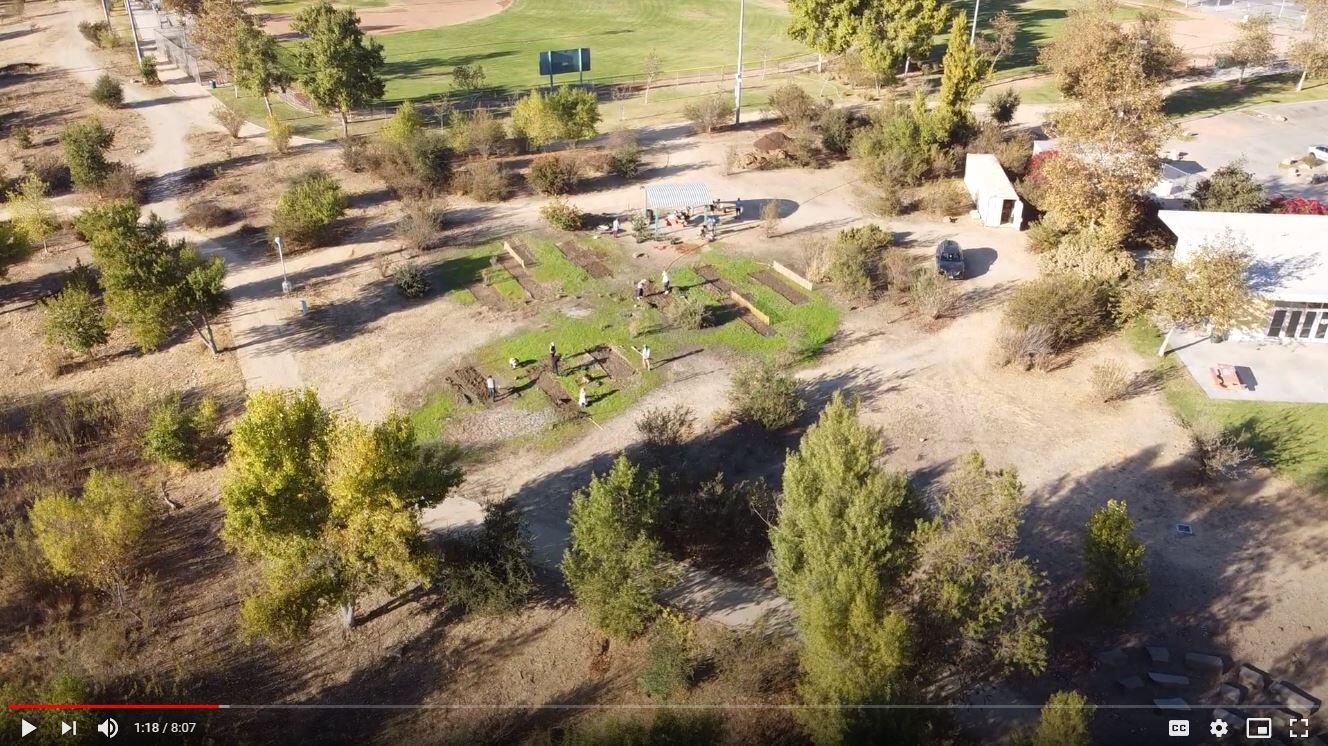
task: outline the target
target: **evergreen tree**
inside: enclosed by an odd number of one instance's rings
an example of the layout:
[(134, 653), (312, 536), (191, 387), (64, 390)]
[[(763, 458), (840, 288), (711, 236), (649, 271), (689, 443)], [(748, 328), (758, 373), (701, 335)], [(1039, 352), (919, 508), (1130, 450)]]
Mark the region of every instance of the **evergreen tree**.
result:
[(11, 226), (24, 236), (28, 245), (40, 244), (45, 249), (49, 248), (48, 241), (59, 230), (60, 222), (50, 202), (48, 185), (36, 174), (28, 174), (19, 184), (18, 188), (8, 194), (7, 199), (11, 207)]
[(838, 55), (855, 49), (879, 78), (891, 79), (900, 68), (914, 61), (924, 61), (929, 54), (932, 39), (944, 26), (949, 17), (949, 5), (938, 0), (790, 0), (790, 35), (822, 53)]
[(914, 557), (909, 532), (918, 514), (904, 475), (884, 471), (877, 464), (882, 447), (878, 432), (857, 422), (855, 409), (837, 393), (785, 463), (783, 499), (777, 523), (771, 531), (773, 565), (780, 590), (795, 605), (803, 644), (801, 698), (816, 708), (803, 711), (802, 720), (817, 744), (861, 742), (907, 731), (913, 724), (896, 711), (853, 708), (857, 705), (884, 704), (904, 699), (909, 689), (905, 675), (912, 660), (916, 632), (905, 615), (895, 610), (898, 599), (896, 588)]
[(939, 120), (937, 130), (945, 133), (951, 141), (964, 139), (974, 126), (974, 119), (971, 109), (992, 71), (992, 62), (986, 55), (982, 54), (970, 43), (965, 13), (961, 12), (954, 18), (943, 64), (938, 106), (934, 114)]
[(0, 280), (7, 275), (9, 267), (22, 261), (28, 257), (31, 252), (31, 246), (24, 233), (15, 228), (10, 221), (0, 221)]
[(1051, 695), (1041, 712), (1039, 723), (1029, 739), (1029, 746), (1091, 746), (1092, 742), (1090, 727), (1094, 709), (1083, 695), (1077, 692), (1060, 691)]
[(1136, 603), (1148, 590), (1147, 571), (1143, 562), (1145, 547), (1134, 535), (1134, 524), (1123, 501), (1112, 500), (1092, 514), (1086, 527), (1083, 548), (1085, 568), (1085, 594), (1090, 603), (1117, 616), (1126, 616)]
[(295, 17), (293, 29), (308, 38), (295, 51), (301, 69), (300, 84), (313, 101), (324, 111), (337, 111), (341, 118), (344, 136), (349, 137), (348, 116), (351, 110), (367, 106), (384, 94), (384, 83), (381, 73), (384, 63), (381, 44), (364, 34), (360, 27), (358, 17), (353, 10), (336, 8), (327, 0), (321, 0), (317, 4), (303, 8)]
[(1259, 213), (1268, 211), (1270, 203), (1264, 192), (1263, 186), (1255, 180), (1254, 176), (1243, 168), (1243, 163), (1238, 161), (1219, 168), (1196, 185), (1191, 199), (1194, 209), (1205, 211)]
[(595, 624), (606, 632), (619, 637), (630, 638), (643, 632), (661, 608), (654, 598), (674, 581), (675, 576), (659, 543), (652, 533), (660, 502), (658, 478), (654, 472), (642, 476), (637, 466), (621, 454), (607, 474), (594, 476), (588, 486), (573, 496), (570, 516), (571, 542), (564, 555), (562, 570), (578, 604), (586, 608)]
[(97, 118), (91, 117), (67, 125), (61, 135), (66, 161), (69, 167), (71, 178), (76, 188), (83, 190), (89, 190), (101, 185), (111, 171), (112, 164), (106, 160), (106, 152), (112, 143), (114, 136), (113, 132), (105, 128)]
[(67, 349), (81, 355), (88, 355), (95, 348), (106, 343), (108, 338), (104, 314), (96, 297), (84, 285), (71, 285), (65, 287), (61, 292), (43, 302), (43, 332), (47, 342)]
[(384, 140), (401, 145), (407, 145), (417, 138), (424, 131), (426, 123), (423, 114), (409, 101), (405, 101), (398, 108), (393, 117), (386, 122), (382, 128), (381, 135)]

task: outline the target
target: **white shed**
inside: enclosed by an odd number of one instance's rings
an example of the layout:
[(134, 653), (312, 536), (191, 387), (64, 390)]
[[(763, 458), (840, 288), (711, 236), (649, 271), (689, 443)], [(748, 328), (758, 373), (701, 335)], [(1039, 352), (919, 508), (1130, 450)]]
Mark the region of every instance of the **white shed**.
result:
[(964, 181), (968, 192), (974, 201), (983, 224), (989, 227), (1011, 227), (1021, 230), (1023, 205), (1004, 170), (995, 156), (991, 154), (970, 153), (966, 155)]

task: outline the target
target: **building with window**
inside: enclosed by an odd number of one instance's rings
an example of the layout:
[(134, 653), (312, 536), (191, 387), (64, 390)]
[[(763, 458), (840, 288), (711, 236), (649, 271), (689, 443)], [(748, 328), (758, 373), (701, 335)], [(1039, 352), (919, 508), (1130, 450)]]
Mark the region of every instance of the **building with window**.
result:
[(964, 184), (975, 205), (983, 224), (989, 227), (1011, 227), (1021, 230), (1023, 222), (1023, 204), (1000, 163), (993, 154), (968, 153), (965, 160)]
[(1181, 261), (1204, 246), (1227, 242), (1228, 236), (1244, 246), (1253, 259), (1249, 280), (1252, 290), (1269, 303), (1263, 323), (1232, 332), (1232, 339), (1328, 344), (1328, 216), (1280, 214), (1231, 213), (1162, 210), (1158, 216), (1177, 237), (1176, 258)]

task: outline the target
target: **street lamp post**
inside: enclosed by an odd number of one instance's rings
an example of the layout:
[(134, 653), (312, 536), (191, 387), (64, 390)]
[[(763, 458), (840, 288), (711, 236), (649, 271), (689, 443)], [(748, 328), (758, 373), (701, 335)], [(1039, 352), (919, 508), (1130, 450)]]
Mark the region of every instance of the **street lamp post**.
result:
[(284, 261), (283, 242), (280, 236), (274, 238), (274, 243), (278, 252), (279, 260), (283, 276), (281, 286), (283, 294), (291, 293), (292, 285), (288, 277)]
[(976, 28), (980, 6), (980, 0), (975, 0), (974, 12), (971, 24), (970, 41), (971, 45), (975, 43)]
[(741, 101), (743, 78), (743, 54), (745, 7), (745, 0), (740, 0), (740, 12), (738, 33), (737, 66), (735, 80), (735, 125), (740, 124), (741, 120)]

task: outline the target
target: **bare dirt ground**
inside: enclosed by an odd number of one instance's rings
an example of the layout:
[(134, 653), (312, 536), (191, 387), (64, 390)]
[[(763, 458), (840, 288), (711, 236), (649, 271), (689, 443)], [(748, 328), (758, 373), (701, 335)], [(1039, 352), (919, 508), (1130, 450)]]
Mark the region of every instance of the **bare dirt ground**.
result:
[[(400, 0), (382, 8), (363, 8), (357, 10), (363, 31), (376, 35), (427, 29), (460, 24), (484, 18), (500, 12), (510, 5), (511, 0)], [(263, 26), (268, 33), (279, 36), (292, 34), (293, 13), (274, 13), (264, 17)]]

